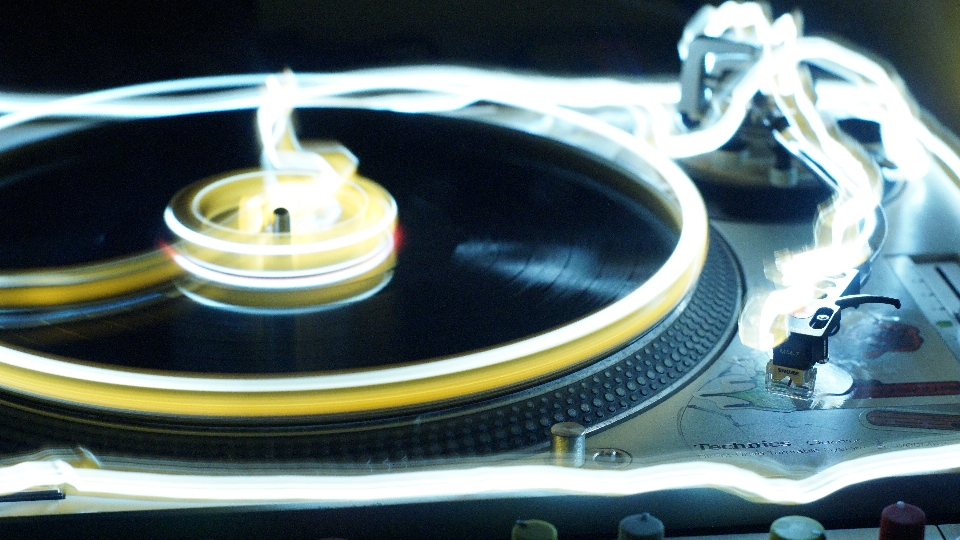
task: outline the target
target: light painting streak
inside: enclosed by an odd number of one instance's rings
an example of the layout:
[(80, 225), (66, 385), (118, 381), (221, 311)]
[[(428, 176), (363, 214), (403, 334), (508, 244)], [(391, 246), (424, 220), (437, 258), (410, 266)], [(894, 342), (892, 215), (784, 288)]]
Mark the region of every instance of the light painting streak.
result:
[(200, 304), (217, 309), (229, 311), (236, 313), (256, 315), (260, 316), (277, 314), (282, 315), (291, 315), (315, 313), (362, 301), (375, 295), (389, 284), (392, 278), (392, 273), (388, 271), (381, 274), (380, 281), (361, 293), (338, 300), (310, 305), (303, 305), (291, 307), (272, 308), (268, 307), (249, 307), (221, 302), (205, 297), (185, 288), (178, 287), (181, 294)]
[(207, 281), (245, 289), (271, 291), (331, 286), (350, 280), (374, 270), (389, 259), (393, 251), (392, 237), (388, 236), (372, 253), (359, 260), (352, 260), (332, 269), (325, 268), (325, 272), (319, 273), (313, 272), (306, 275), (299, 275), (295, 272), (278, 275), (275, 271), (266, 276), (246, 275), (229, 268), (212, 268), (208, 265), (202, 265), (180, 254), (173, 254), (173, 260), (185, 270), (195, 276)]
[[(756, 292), (748, 301), (740, 321), (740, 337), (745, 344), (768, 352), (787, 337), (785, 316), (803, 307), (817, 292), (816, 283), (859, 266), (871, 256), (870, 240), (876, 228), (876, 213), (883, 192), (883, 176), (876, 162), (851, 138), (842, 134), (830, 117), (817, 107), (815, 86), (804, 65), (812, 65), (828, 71), (854, 87), (869, 89), (880, 102), (874, 103), (888, 157), (900, 159), (904, 166), (898, 172), (906, 179), (918, 179), (927, 173), (929, 164), (917, 130), (916, 107), (888, 71), (866, 57), (824, 39), (802, 37), (798, 17), (786, 14), (771, 22), (758, 4), (726, 2), (718, 8), (705, 7), (689, 26), (680, 45), (681, 55), (689, 42), (699, 34), (748, 42), (761, 47), (761, 58), (734, 87), (724, 109), (698, 134), (720, 132), (732, 137), (756, 92), (772, 97), (788, 125), (774, 134), (780, 144), (825, 178), (835, 192), (834, 198), (822, 209), (814, 228), (814, 245), (800, 253), (778, 252), (766, 275), (782, 288), (760, 297)], [(695, 144), (686, 148), (689, 154), (707, 150)], [(673, 146), (668, 145), (666, 152), (678, 155)]]
[(69, 494), (125, 498), (129, 499), (255, 503), (308, 502), (346, 504), (393, 503), (428, 500), (457, 500), (522, 494), (623, 496), (674, 489), (712, 488), (730, 492), (750, 500), (782, 504), (803, 504), (818, 500), (849, 486), (885, 477), (947, 471), (960, 467), (960, 445), (946, 445), (941, 447), (908, 449), (853, 459), (833, 466), (802, 479), (770, 478), (731, 464), (700, 461), (654, 465), (628, 470), (596, 470), (538, 465), (507, 465), (443, 470), (350, 475), (206, 475), (146, 473), (74, 467), (62, 460), (24, 462), (0, 469), (0, 494), (14, 493), (30, 489), (58, 486)]
[[(177, 217), (174, 211), (169, 206), (164, 213), (164, 222), (174, 234), (196, 245), (223, 252), (250, 255), (269, 255), (278, 256), (307, 254), (344, 248), (376, 237), (389, 231), (397, 216), (397, 208), (395, 202), (391, 200), (383, 210), (383, 216), (370, 226), (349, 234), (317, 242), (289, 244), (254, 244), (225, 240), (187, 227)], [(225, 180), (233, 180), (264, 175), (258, 172), (231, 177)], [(206, 225), (215, 226), (212, 222), (204, 220)], [(195, 210), (194, 214), (203, 219)]]

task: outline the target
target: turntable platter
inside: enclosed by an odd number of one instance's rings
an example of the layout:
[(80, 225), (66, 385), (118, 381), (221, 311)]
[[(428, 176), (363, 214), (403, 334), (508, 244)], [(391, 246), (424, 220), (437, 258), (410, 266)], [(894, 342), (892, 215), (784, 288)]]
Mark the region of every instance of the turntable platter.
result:
[[(679, 244), (677, 217), (635, 172), (558, 142), (485, 123), (450, 117), (329, 109), (302, 112), (298, 130), (309, 137), (336, 138), (358, 156), (361, 174), (377, 180), (398, 202), (397, 262), (387, 286), (353, 302), (295, 310), (263, 310), (206, 305), (170, 286), (145, 290), (110, 312), (76, 306), (43, 310), (8, 309), (0, 315), (0, 340), (14, 353), (92, 373), (156, 377), (200, 389), (160, 397), (153, 389), (115, 389), (112, 381), (95, 381), (46, 395), (15, 387), (3, 393), (9, 424), (24, 427), (7, 442), (16, 447), (34, 440), (78, 442), (98, 452), (175, 457), (223, 456), (226, 440), (240, 442), (238, 459), (257, 459), (281, 445), (298, 458), (354, 462), (361, 449), (395, 440), (385, 460), (467, 453), (487, 454), (542, 445), (554, 422), (576, 420), (593, 430), (649, 407), (684, 384), (707, 365), (731, 337), (743, 289), (735, 260), (722, 239), (715, 235), (696, 290), (670, 301), (670, 292), (650, 305), (665, 312), (660, 316), (629, 314), (586, 350), (563, 346), (564, 367), (513, 376), (508, 382), (479, 391), (454, 387), (439, 397), (403, 402), (372, 392), (365, 407), (318, 408), (312, 397), (240, 392), (204, 395), (232, 385), (313, 381), (345, 373), (368, 378), (384, 370), (490, 354), (518, 344), (523, 345), (616, 306), (660, 272)], [(94, 239), (72, 251), (32, 253), (17, 235), (3, 239), (19, 257), (6, 262), (7, 269), (90, 263), (169, 242), (158, 217), (164, 201), (199, 174), (197, 152), (214, 154), (213, 168), (236, 168), (256, 159), (255, 151), (233, 136), (249, 112), (110, 124), (17, 150), (12, 167), (36, 172), (9, 185), (4, 204), (13, 209), (39, 194), (55, 192), (50, 208), (31, 208), (57, 236)], [(444, 445), (426, 444), (421, 435), (452, 422), (462, 427), (443, 436)], [(165, 156), (184, 168), (176, 174), (158, 174), (155, 160)], [(201, 128), (205, 139), (227, 143), (202, 145), (174, 134)], [(59, 191), (82, 190), (84, 182), (104, 197), (71, 197)], [(63, 147), (70, 158), (43, 164), (41, 157)], [(10, 227), (29, 232), (29, 225), (6, 216)], [(127, 196), (144, 212), (129, 211), (123, 204)], [(502, 430), (503, 417), (514, 427)]]

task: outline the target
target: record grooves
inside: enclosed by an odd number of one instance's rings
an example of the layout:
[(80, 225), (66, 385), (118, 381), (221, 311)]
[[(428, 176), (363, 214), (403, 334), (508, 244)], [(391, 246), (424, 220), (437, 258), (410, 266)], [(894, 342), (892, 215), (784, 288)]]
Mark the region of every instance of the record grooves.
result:
[(501, 397), (415, 415), (389, 416), (372, 421), (317, 424), (306, 419), (285, 425), (192, 425), (188, 420), (174, 424), (144, 418), (133, 424), (130, 418), (60, 408), (9, 394), (3, 397), (0, 420), (8, 427), (0, 451), (8, 455), (64, 445), (83, 446), (102, 459), (125, 457), (218, 462), (221, 466), (268, 459), (276, 468), (306, 460), (328, 462), (333, 464), (396, 467), (447, 457), (477, 457), (542, 447), (548, 443), (550, 426), (557, 421), (577, 421), (591, 430), (603, 428), (655, 405), (707, 367), (732, 338), (743, 292), (742, 276), (732, 252), (718, 233), (713, 232), (707, 261), (696, 288), (683, 307), (645, 335), (603, 359), (559, 379)]

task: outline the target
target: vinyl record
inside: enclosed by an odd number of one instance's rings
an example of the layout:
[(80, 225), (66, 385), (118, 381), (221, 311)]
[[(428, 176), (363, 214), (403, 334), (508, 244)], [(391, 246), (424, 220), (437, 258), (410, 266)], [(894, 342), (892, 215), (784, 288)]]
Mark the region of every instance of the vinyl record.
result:
[[(350, 110), (302, 111), (298, 128), (303, 138), (337, 139), (359, 158), (361, 175), (374, 179), (394, 196), (399, 212), (396, 265), (380, 287), (347, 302), (274, 310), (211, 304), (183, 294), (176, 280), (117, 298), (34, 309), (9, 308), (0, 313), (0, 339), (17, 359), (12, 380), (22, 375), (17, 369), (36, 360), (40, 364), (14, 392), (97, 409), (180, 416), (272, 417), (355, 414), (402, 408), (422, 408), (490, 397), (535, 385), (581, 366), (645, 331), (680, 301), (697, 267), (690, 267), (653, 300), (611, 319), (575, 346), (540, 346), (532, 338), (563, 335), (568, 327), (617, 305), (661, 270), (678, 244), (677, 220), (659, 193), (630, 171), (563, 144), (485, 123), (455, 118)], [(106, 124), (8, 151), (0, 256), (8, 277), (48, 267), (84, 269), (105, 259), (141, 252), (152, 253), (174, 241), (162, 223), (164, 208), (176, 192), (197, 179), (255, 165), (260, 155), (250, 142), (251, 114), (241, 112)], [(443, 363), (459, 380), (427, 376), (418, 383), (387, 380), (384, 374)], [(497, 355), (512, 347), (534, 351), (521, 354), (520, 369), (470, 363), (481, 356), (506, 365)], [(328, 386), (337, 377), (383, 386), (372, 391)], [(258, 381), (274, 388), (260, 396)], [(457, 373), (460, 358), (468, 372)], [(271, 290), (251, 293), (267, 298)]]
[[(501, 133), (491, 138), (479, 124), (356, 112), (348, 114), (309, 114), (301, 121), (303, 134), (335, 135), (359, 156), (363, 173), (385, 186), (399, 202), (401, 242), (393, 278), (385, 288), (366, 300), (306, 313), (262, 313), (206, 306), (183, 296), (167, 299), (144, 310), (126, 311), (86, 321), (4, 332), (0, 338), (7, 343), (58, 356), (128, 368), (194, 373), (266, 374), (335, 371), (403, 364), (491, 347), (548, 330), (610, 304), (635, 288), (663, 264), (676, 242), (676, 233), (649, 210), (613, 190), (610, 179), (552, 162), (557, 149), (545, 143), (522, 145)], [(4, 198), (7, 253), (15, 254), (4, 266), (44, 266), (84, 262), (152, 247), (164, 240), (162, 212), (167, 201), (183, 182), (183, 172), (169, 175), (137, 164), (197, 151), (193, 138), (172, 133), (196, 133), (201, 140), (220, 139), (220, 132), (232, 133), (245, 120), (227, 115), (215, 125), (193, 118), (113, 125), (78, 133), (62, 144), (99, 148), (53, 164), (34, 177), (17, 182)], [(29, 242), (22, 230), (42, 219), (42, 231), (50, 231), (50, 249), (32, 251), (26, 243), (47, 246), (45, 238)], [(33, 200), (31, 212), (44, 216), (18, 220), (16, 210)], [(239, 168), (231, 156), (222, 156), (220, 166)], [(246, 147), (248, 164), (259, 157)], [(202, 151), (190, 161), (205, 161)], [(182, 157), (167, 167), (179, 168)]]

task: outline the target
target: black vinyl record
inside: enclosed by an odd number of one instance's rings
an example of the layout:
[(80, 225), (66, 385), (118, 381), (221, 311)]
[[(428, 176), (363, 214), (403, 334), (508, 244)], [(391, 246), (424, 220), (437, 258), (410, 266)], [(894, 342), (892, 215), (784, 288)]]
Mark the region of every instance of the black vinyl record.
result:
[[(626, 172), (559, 143), (478, 122), (443, 117), (348, 110), (309, 110), (299, 113), (300, 138), (337, 139), (359, 157), (361, 174), (378, 182), (395, 197), (399, 211), (398, 257), (390, 284), (372, 296), (344, 305), (285, 313), (213, 308), (169, 291), (156, 293), (155, 301), (105, 316), (17, 329), (17, 313), (2, 314), (8, 328), (0, 332), (0, 341), (31, 351), (116, 367), (186, 373), (262, 374), (314, 373), (398, 365), (498, 346), (552, 329), (607, 306), (638, 287), (665, 262), (678, 237), (653, 208), (646, 208)], [(258, 164), (252, 112), (240, 112), (106, 124), (8, 152), (2, 166), (3, 196), (0, 200), (0, 268), (17, 269), (87, 263), (155, 248), (167, 238), (162, 216), (165, 205), (179, 188), (208, 176)]]

